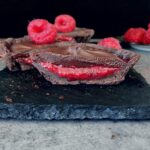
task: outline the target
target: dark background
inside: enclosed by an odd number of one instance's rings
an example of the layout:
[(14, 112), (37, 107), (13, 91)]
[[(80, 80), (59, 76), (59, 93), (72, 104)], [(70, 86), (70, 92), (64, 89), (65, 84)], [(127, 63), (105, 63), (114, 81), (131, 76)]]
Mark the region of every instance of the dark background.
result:
[(121, 35), (130, 27), (139, 27), (137, 26), (147, 27), (148, 22), (150, 22), (150, 0), (0, 0), (0, 37), (5, 37), (12, 36), (16, 37), (26, 35), (26, 28), (28, 21), (37, 18), (43, 18), (47, 19), (53, 23), (55, 16), (60, 15), (58, 14), (66, 13), (70, 14), (75, 17), (78, 26), (83, 27), (93, 28), (97, 31), (95, 37), (103, 37)]

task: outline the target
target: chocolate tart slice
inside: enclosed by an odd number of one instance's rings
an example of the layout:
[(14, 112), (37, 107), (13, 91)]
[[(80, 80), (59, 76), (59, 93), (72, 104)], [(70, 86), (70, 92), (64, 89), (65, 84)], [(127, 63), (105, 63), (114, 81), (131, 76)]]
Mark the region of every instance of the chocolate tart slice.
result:
[[(25, 36), (21, 38), (13, 38), (1, 39), (0, 42), (0, 70), (2, 70), (6, 68), (7, 67), (10, 71), (14, 71), (21, 70), (23, 71), (32, 69), (33, 67), (33, 66), (29, 64), (25, 64), (17, 61), (18, 58), (24, 58), (29, 57), (29, 52), (35, 49), (39, 49), (39, 50), (44, 48), (51, 47), (53, 45), (57, 45), (58, 42), (56, 42), (52, 44), (36, 44), (31, 41), (28, 36)], [(73, 41), (69, 43), (74, 43), (74, 41)], [(64, 43), (66, 43), (65, 41)]]
[(11, 71), (15, 71), (20, 69), (23, 70), (27, 70), (32, 68), (32, 66), (30, 65), (18, 64), (15, 59), (14, 56), (20, 55), (20, 57), (26, 55), (27, 57), (29, 51), (36, 48), (40, 49), (41, 48), (48, 47), (48, 45), (38, 45), (31, 42), (27, 36), (20, 38), (13, 38), (1, 39), (0, 42), (0, 70), (2, 70), (6, 68), (6, 67)]
[(78, 43), (65, 43), (61, 42), (56, 45), (46, 48), (42, 49), (38, 49), (30, 52), (30, 57), (26, 59), (22, 58), (17, 60), (23, 63), (30, 63), (44, 76), (46, 80), (50, 81), (53, 84), (65, 85), (70, 84), (74, 85), (77, 84), (95, 84), (108, 85), (117, 84), (124, 80), (127, 73), (132, 66), (138, 61), (140, 56), (133, 52), (126, 50), (121, 50), (107, 49), (94, 44)]
[(70, 37), (74, 39), (75, 39), (75, 41), (80, 43), (81, 42), (86, 43), (84, 42), (89, 42), (89, 41), (93, 36), (95, 32), (93, 29), (81, 28), (75, 28), (75, 30), (71, 32), (65, 33), (58, 33), (59, 36), (66, 37)]
[[(32, 66), (30, 65), (26, 65), (22, 63), (17, 63), (15, 58), (13, 57), (20, 55), (28, 55), (28, 51), (30, 51), (34, 49), (39, 49), (51, 46), (52, 44), (43, 44), (41, 45), (35, 44), (30, 40), (28, 36), (23, 36), (25, 37), (18, 38), (14, 38), (0, 39), (0, 70), (2, 70), (6, 68), (7, 66), (10, 71), (15, 71), (20, 69), (23, 70), (28, 70), (32, 68)], [(65, 33), (58, 33), (59, 38), (57, 39), (59, 43), (62, 40), (66, 40), (67, 42), (68, 38), (70, 38), (74, 40), (68, 42), (88, 42), (94, 34), (94, 30), (93, 29), (81, 28), (75, 28), (75, 30), (71, 32)], [(53, 44), (56, 44), (57, 46), (57, 42)]]

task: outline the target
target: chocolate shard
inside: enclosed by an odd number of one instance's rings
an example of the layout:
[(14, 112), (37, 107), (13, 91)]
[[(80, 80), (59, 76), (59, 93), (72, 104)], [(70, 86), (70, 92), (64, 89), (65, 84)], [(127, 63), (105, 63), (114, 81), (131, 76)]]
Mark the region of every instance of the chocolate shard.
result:
[[(33, 62), (32, 63), (34, 67), (38, 69), (40, 73), (44, 76), (46, 80), (50, 81), (53, 84), (60, 84), (64, 85), (69, 84), (75, 85), (76, 84), (95, 84), (108, 85), (117, 84), (124, 80), (127, 73), (132, 66), (139, 60), (140, 56), (137, 54), (133, 52), (126, 50), (121, 50), (107, 49), (94, 44), (88, 44), (84, 43), (80, 44), (68, 43), (64, 44), (63, 42), (58, 44), (51, 47), (40, 50), (37, 49), (37, 50), (30, 52), (30, 58), (31, 58)], [(78, 68), (83, 68), (93, 66), (100, 66), (113, 68), (117, 68), (120, 70), (108, 76), (102, 78), (98, 78), (89, 80), (83, 79), (85, 80), (71, 80), (71, 81), (66, 78), (60, 76), (54, 72), (47, 69), (41, 65), (41, 62), (47, 62), (54, 65), (66, 67), (75, 66)]]
[(95, 32), (93, 29), (81, 28), (75, 28), (75, 30), (71, 32), (65, 33), (59, 33), (59, 35), (62, 35), (68, 37), (73, 37), (78, 43), (83, 42), (88, 42), (93, 36)]

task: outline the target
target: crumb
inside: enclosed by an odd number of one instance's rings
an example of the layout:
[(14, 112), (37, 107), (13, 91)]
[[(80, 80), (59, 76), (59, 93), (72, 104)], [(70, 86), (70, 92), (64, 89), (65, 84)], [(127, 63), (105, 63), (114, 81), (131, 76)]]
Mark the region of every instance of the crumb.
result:
[(40, 78), (43, 76), (40, 74), (38, 74), (37, 77)]
[(33, 84), (33, 88), (38, 89), (39, 89), (39, 87), (36, 83), (34, 86)]
[(9, 103), (12, 103), (13, 102), (12, 98), (10, 98), (7, 96), (5, 96), (5, 101)]
[(13, 85), (11, 84), (8, 86), (13, 87)]
[(62, 94), (60, 97), (59, 95), (59, 100), (64, 100), (64, 96)]
[(16, 87), (19, 89), (22, 87), (19, 85)]
[(121, 135), (117, 133), (113, 133), (111, 137), (111, 139), (115, 139)]
[(112, 134), (111, 139), (115, 139), (116, 137), (116, 135), (114, 134)]
[(49, 94), (51, 93), (46, 93), (47, 96), (51, 95)]
[(38, 89), (39, 89), (39, 86), (35, 83), (37, 82), (33, 82), (32, 85), (33, 88)]
[(13, 83), (16, 81), (12, 80), (10, 81)]
[(15, 94), (15, 91), (12, 91), (11, 94)]

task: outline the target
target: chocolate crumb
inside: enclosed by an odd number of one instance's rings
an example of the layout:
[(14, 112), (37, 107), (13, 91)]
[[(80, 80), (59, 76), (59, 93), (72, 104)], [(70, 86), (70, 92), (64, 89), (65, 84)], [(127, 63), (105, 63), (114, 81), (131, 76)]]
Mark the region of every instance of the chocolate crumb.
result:
[(113, 133), (111, 137), (111, 139), (115, 139), (120, 137), (120, 134), (118, 133)]
[(60, 97), (59, 95), (59, 100), (64, 100), (64, 96), (62, 94)]
[(111, 139), (115, 139), (116, 137), (116, 135), (114, 134), (112, 134)]
[(13, 102), (12, 98), (10, 98), (7, 96), (5, 96), (5, 101), (9, 103), (12, 103)]
[(39, 86), (37, 84), (33, 84), (33, 88), (38, 89), (39, 89)]
[(12, 80), (10, 81), (13, 83), (16, 81)]
[(47, 96), (51, 95), (49, 94), (51, 93), (46, 93)]
[(11, 93), (12, 95), (15, 94), (15, 91), (12, 91)]
[(33, 88), (38, 89), (39, 89), (39, 86), (35, 83), (37, 82), (33, 82), (32, 85)]
[(37, 77), (40, 78), (43, 76), (40, 74), (38, 74)]
[(22, 87), (19, 85), (17, 85), (17, 88), (20, 89)]
[(13, 87), (13, 85), (11, 84), (8, 86)]

